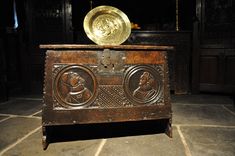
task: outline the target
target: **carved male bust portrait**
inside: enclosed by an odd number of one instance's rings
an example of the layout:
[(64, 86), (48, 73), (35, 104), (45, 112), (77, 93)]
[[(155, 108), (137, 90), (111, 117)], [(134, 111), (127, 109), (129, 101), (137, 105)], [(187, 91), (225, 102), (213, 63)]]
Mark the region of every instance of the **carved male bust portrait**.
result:
[(153, 96), (156, 92), (156, 91), (153, 86), (154, 85), (154, 81), (155, 81), (153, 76), (148, 72), (142, 72), (144, 73), (140, 76), (139, 81), (138, 88), (133, 91), (133, 96), (141, 100), (147, 100)]
[(62, 75), (62, 80), (64, 83), (69, 89), (67, 94), (65, 98), (65, 101), (71, 103), (83, 103), (87, 101), (92, 95), (91, 91), (85, 86), (85, 79), (81, 77), (78, 73), (70, 71), (71, 72), (67, 72)]

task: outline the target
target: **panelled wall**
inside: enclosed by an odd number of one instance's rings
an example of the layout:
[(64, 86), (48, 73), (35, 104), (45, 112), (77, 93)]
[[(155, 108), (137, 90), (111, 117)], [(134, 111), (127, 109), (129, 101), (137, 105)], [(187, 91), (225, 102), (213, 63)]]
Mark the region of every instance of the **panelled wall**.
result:
[(49, 0), (45, 1), (37, 0), (27, 0), (27, 8), (28, 20), (27, 22), (29, 30), (28, 36), (29, 34), (29, 58), (28, 62), (30, 67), (30, 72), (26, 73), (30, 79), (30, 91), (37, 93), (42, 93), (43, 76), (44, 68), (45, 53), (39, 49), (39, 44), (68, 43), (72, 43), (73, 36), (72, 33), (72, 22), (71, 18), (72, 18), (71, 4), (69, 0)]
[[(15, 11), (13, 6), (14, 0), (0, 1), (0, 16), (3, 22), (0, 23), (0, 73), (0, 88), (1, 92), (0, 101), (5, 101), (10, 96), (23, 93), (32, 93), (30, 94), (38, 93), (42, 94), (45, 56), (44, 52), (40, 51), (39, 46), (41, 44), (64, 43), (71, 43), (73, 38), (72, 29), (72, 17), (71, 4), (70, 0), (29, 0), (15, 1)], [(13, 27), (16, 23), (19, 27)], [(16, 16), (14, 18), (14, 11)]]
[(202, 92), (207, 92), (230, 93), (235, 93), (235, 30), (235, 2), (231, 0), (197, 0), (197, 16), (199, 19), (200, 34), (199, 65), (199, 76), (200, 74), (199, 83), (199, 90)]

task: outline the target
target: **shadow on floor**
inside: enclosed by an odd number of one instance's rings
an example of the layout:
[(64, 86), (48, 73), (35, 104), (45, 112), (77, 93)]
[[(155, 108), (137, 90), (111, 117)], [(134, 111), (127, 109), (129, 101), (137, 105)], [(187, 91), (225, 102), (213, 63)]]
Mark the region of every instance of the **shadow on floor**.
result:
[(154, 121), (137, 121), (114, 123), (107, 123), (91, 124), (75, 125), (51, 126), (47, 126), (47, 130), (49, 138), (49, 143), (60, 142), (70, 141), (81, 140), (95, 139), (106, 138), (110, 138), (128, 136), (133, 136), (151, 134), (165, 133), (165, 130), (167, 127), (168, 120), (156, 120), (158, 121), (153, 120)]

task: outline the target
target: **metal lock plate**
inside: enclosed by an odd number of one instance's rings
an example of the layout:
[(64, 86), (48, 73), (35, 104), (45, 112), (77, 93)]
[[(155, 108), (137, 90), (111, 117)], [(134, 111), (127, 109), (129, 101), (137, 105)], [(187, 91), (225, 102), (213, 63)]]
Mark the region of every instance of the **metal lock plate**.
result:
[(125, 53), (122, 51), (118, 51), (107, 49), (102, 50), (104, 51), (100, 51), (96, 52), (98, 53), (98, 73), (116, 73), (122, 73), (124, 70), (124, 64), (125, 58), (126, 60)]

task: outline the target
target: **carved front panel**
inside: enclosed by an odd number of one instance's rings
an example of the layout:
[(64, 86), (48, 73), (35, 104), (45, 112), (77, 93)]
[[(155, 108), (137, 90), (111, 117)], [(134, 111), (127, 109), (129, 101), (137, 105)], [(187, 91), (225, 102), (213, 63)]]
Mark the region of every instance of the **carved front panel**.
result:
[[(53, 108), (57, 110), (70, 109), (93, 108), (129, 107), (147, 105), (164, 104), (164, 98), (163, 93), (164, 89), (163, 85), (164, 81), (163, 65), (126, 65), (125, 68), (123, 67), (124, 72), (120, 75), (121, 83), (119, 84), (111, 85), (108, 81), (112, 81), (112, 77), (119, 76), (115, 73), (111, 72), (112, 73), (105, 72), (105, 76), (103, 72), (97, 72), (95, 68), (91, 65), (80, 65), (74, 64), (70, 65), (62, 64), (54, 64), (52, 71), (53, 75), (53, 81), (52, 85), (53, 93)], [(103, 82), (103, 77), (107, 79), (108, 80)], [(111, 76), (107, 76), (108, 73)]]

